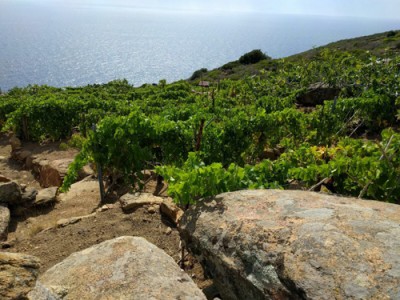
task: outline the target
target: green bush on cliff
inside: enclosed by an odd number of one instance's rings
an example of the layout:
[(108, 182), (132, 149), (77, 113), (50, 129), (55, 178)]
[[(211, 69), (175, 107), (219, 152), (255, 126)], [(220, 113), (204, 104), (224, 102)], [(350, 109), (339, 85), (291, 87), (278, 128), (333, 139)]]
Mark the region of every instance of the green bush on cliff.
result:
[(239, 58), (239, 62), (246, 65), (249, 64), (254, 64), (260, 61), (270, 59), (272, 59), (264, 53), (259, 49), (255, 49), (257, 50), (253, 50), (245, 54)]

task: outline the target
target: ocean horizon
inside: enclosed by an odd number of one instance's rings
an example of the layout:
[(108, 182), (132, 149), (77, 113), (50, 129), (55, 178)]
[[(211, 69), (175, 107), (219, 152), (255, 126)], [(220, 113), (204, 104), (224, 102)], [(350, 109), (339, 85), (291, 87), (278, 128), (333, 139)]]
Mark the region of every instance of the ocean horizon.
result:
[(165, 79), (169, 82), (188, 78), (196, 70), (202, 68), (212, 69), (239, 58), (243, 54), (254, 49), (260, 49), (273, 58), (281, 58), (305, 51), (335, 41), (387, 31), (400, 29), (400, 20), (346, 17), (293, 15), (278, 15), (246, 12), (212, 13), (198, 13), (187, 11), (165, 11), (103, 6), (25, 4), (4, 0), (0, 4), (0, 89), (6, 91), (14, 87), (23, 87), (31, 84), (48, 85), (59, 87), (104, 83), (117, 79), (126, 79), (132, 84), (136, 86)]

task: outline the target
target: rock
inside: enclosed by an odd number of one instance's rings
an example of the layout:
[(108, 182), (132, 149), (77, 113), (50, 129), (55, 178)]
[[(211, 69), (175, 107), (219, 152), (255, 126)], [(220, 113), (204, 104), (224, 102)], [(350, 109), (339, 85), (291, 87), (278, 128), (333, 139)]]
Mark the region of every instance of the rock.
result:
[(58, 188), (56, 187), (51, 187), (49, 188), (48, 188), (41, 190), (37, 193), (35, 201), (33, 203), (34, 206), (47, 205), (55, 202)]
[(90, 180), (77, 182), (72, 185), (70, 189), (67, 193), (60, 193), (58, 196), (58, 200), (62, 202), (63, 208), (68, 207), (72, 208), (60, 213), (60, 217), (64, 218), (68, 218), (81, 215), (86, 215), (90, 214), (96, 210), (99, 206), (100, 200), (100, 196), (99, 185), (98, 180)]
[(168, 218), (168, 219), (176, 225), (177, 225), (183, 214), (183, 210), (178, 207), (170, 198), (165, 198), (167, 199), (164, 199), (160, 206), (160, 210), (161, 214)]
[(40, 278), (35, 288), (29, 295), (29, 299), (152, 299), (185, 299), (189, 300), (196, 299), (207, 299), (193, 282), (188, 275), (181, 270), (171, 257), (162, 250), (140, 237), (120, 237), (91, 247), (85, 250), (73, 254), (60, 263), (47, 270)]
[(21, 192), (24, 193), (26, 191), (27, 185), (23, 183), (20, 183)]
[(20, 187), (16, 182), (12, 181), (8, 182), (0, 183), (0, 203), (7, 203), (12, 205), (20, 203), (21, 199), (21, 191)]
[(0, 241), (3, 241), (7, 239), (9, 223), (10, 221), (10, 213), (9, 209), (5, 206), (1, 204), (0, 205)]
[[(37, 159), (35, 156), (31, 155), (32, 156), (28, 156), (25, 161), (25, 168), (31, 170), (31, 168), (34, 172), (35, 171), (34, 168), (34, 162), (38, 160)], [(37, 174), (39, 174), (38, 172)]]
[(74, 160), (69, 158), (67, 159), (62, 159), (51, 161), (44, 160), (39, 163), (41, 167), (40, 166), (39, 179), (41, 187), (61, 186), (63, 179), (67, 172), (69, 164)]
[(28, 187), (24, 190), (26, 191), (22, 193), (21, 198), (21, 202), (24, 203), (30, 203), (34, 201), (38, 193), (38, 192), (35, 188), (29, 187)]
[(151, 207), (148, 207), (147, 211), (149, 212), (147, 213), (154, 214), (157, 212), (157, 206), (150, 206)]
[(75, 217), (70, 218), (66, 219), (68, 218), (61, 219), (57, 221), (57, 227), (65, 227), (69, 225), (75, 224), (79, 222), (83, 219), (91, 218), (92, 217), (96, 216), (96, 213), (93, 213), (88, 215)]
[(38, 276), (38, 270), (40, 266), (39, 259), (35, 257), (23, 254), (0, 252), (0, 299), (26, 299), (27, 294), (32, 290), (35, 285), (36, 280)]
[(153, 204), (159, 205), (163, 202), (163, 198), (155, 196), (149, 193), (137, 193), (133, 194), (130, 193), (123, 195), (119, 200), (122, 208), (124, 212), (131, 212), (137, 209), (146, 205), (155, 205)]
[(172, 229), (169, 227), (167, 227), (166, 231), (165, 229), (165, 234), (168, 235), (170, 235), (172, 233)]
[(25, 150), (19, 149), (21, 150), (16, 150), (12, 152), (12, 158), (15, 160), (25, 163), (25, 162), (27, 159), (27, 158), (32, 156), (32, 152), (28, 151), (29, 150)]
[(14, 239), (8, 239), (8, 240), (1, 242), (0, 243), (0, 248), (3, 249), (7, 249), (11, 248), (16, 244), (16, 240)]
[(143, 177), (143, 180), (146, 181), (152, 180), (156, 180), (157, 175), (156, 174), (153, 170), (142, 170), (141, 173)]
[(11, 144), (12, 152), (13, 152), (20, 149), (22, 146), (22, 144), (19, 138), (17, 138), (14, 134), (9, 140), (10, 146)]
[(89, 176), (93, 176), (95, 172), (94, 171), (89, 164), (87, 165), (85, 165), (78, 173), (78, 180), (81, 180)]
[(400, 299), (400, 206), (380, 202), (338, 197), (303, 191), (254, 190), (222, 194), (202, 202), (186, 211), (180, 223), (180, 233), (188, 248), (195, 254), (206, 270), (214, 279), (223, 299)]
[(12, 180), (0, 174), (0, 183), (10, 182)]
[(336, 97), (338, 97), (340, 93), (340, 89), (320, 82), (311, 84), (307, 90), (296, 98), (296, 103), (297, 103), (303, 106), (312, 106), (321, 105), (326, 100), (332, 100)]
[(102, 206), (95, 211), (99, 212), (104, 212), (106, 211), (114, 208), (114, 204), (106, 204)]

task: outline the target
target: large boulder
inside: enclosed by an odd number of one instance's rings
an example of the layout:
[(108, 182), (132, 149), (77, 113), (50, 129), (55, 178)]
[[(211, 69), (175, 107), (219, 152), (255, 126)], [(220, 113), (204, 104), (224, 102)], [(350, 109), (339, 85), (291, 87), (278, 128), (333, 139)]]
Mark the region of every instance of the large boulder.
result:
[(338, 197), (309, 192), (297, 191), (256, 190), (226, 193), (201, 202), (187, 211), (181, 221), (181, 235), (187, 246), (199, 259), (207, 271), (214, 279), (223, 299), (400, 299), (400, 206), (380, 202)]
[(188, 275), (181, 270), (170, 256), (143, 238), (135, 237), (120, 237), (91, 247), (85, 250), (73, 254), (60, 263), (51, 268), (41, 276), (35, 288), (29, 295), (30, 299), (143, 299), (185, 299), (189, 300), (196, 299), (207, 299), (193, 282)]
[(8, 181), (10, 182), (1, 182), (0, 185), (0, 203), (6, 203), (12, 205), (18, 204), (21, 200), (21, 196), (22, 192), (20, 187), (17, 182), (12, 181)]
[(28, 293), (34, 288), (36, 280), (38, 276), (38, 270), (40, 266), (39, 259), (35, 257), (23, 254), (0, 252), (0, 299), (26, 299)]
[(1, 204), (0, 205), (0, 241), (6, 240), (7, 239), (9, 223), (10, 221), (10, 213), (9, 209), (5, 206)]

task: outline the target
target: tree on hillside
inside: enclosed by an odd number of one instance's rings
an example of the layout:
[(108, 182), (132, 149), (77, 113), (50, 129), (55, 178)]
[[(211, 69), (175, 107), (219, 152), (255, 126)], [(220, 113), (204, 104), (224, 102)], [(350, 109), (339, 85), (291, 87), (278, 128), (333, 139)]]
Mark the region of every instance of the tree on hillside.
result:
[(245, 54), (239, 58), (239, 62), (242, 64), (254, 64), (262, 60), (266, 60), (266, 59), (270, 60), (271, 58), (260, 50), (261, 49), (255, 49), (257, 50), (253, 50)]

